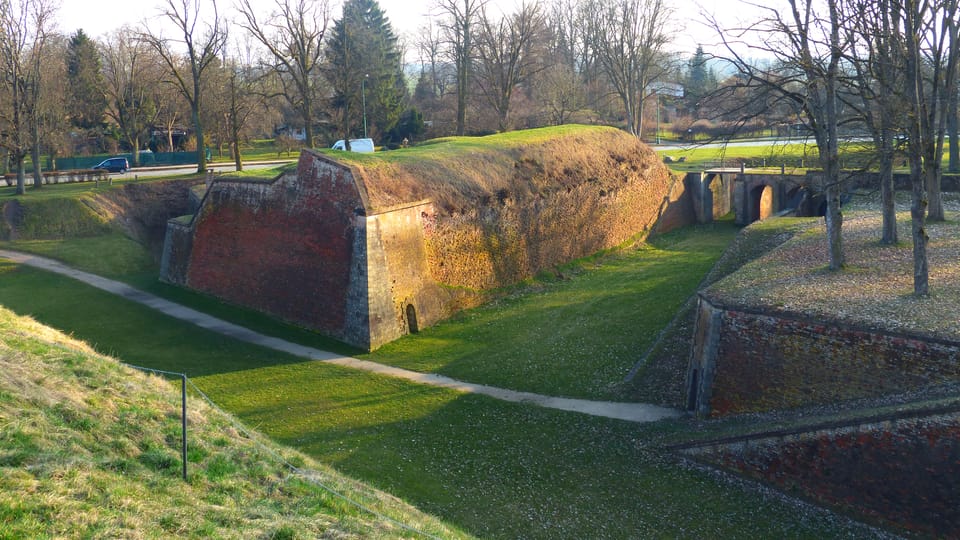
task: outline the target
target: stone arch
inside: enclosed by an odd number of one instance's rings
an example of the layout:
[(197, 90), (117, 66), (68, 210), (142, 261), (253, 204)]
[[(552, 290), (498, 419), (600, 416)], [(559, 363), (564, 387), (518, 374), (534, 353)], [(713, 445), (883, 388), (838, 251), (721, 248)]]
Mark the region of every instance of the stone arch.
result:
[(774, 187), (768, 184), (760, 184), (753, 187), (750, 191), (748, 213), (749, 211), (749, 222), (752, 222), (765, 219), (775, 214), (778, 207)]

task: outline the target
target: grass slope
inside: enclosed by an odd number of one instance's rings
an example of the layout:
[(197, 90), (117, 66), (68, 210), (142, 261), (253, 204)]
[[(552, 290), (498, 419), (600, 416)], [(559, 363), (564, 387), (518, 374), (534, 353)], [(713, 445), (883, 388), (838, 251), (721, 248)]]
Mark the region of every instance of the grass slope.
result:
[(87, 345), (0, 308), (0, 538), (86, 537), (179, 538), (396, 538), (416, 536), (393, 522), (362, 510), (289, 469), (279, 457), (309, 470), (312, 478), (397, 521), (443, 537), (464, 535), (394, 499), (344, 477), (300, 454), (239, 433), (232, 421), (196, 398), (189, 399), (188, 482), (181, 480), (179, 388), (159, 378), (145, 375), (94, 353)]
[[(864, 536), (862, 531), (826, 513), (808, 511), (690, 469), (672, 457), (663, 444), (696, 436), (698, 426), (681, 421), (642, 425), (496, 401), (306, 361), (230, 341), (61, 277), (7, 264), (0, 279), (0, 302), (18, 311), (33, 314), (130, 362), (173, 371), (187, 371), (205, 392), (248, 425), (335, 468), (396, 495), (476, 535), (493, 538), (810, 537)], [(498, 356), (498, 341), (490, 341), (487, 356)]]

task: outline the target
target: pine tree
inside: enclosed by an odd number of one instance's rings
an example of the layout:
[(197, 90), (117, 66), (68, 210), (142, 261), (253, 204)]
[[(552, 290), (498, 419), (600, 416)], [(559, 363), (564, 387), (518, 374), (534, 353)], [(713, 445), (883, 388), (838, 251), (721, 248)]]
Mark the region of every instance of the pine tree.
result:
[(698, 110), (700, 101), (718, 86), (717, 78), (713, 70), (708, 68), (708, 59), (702, 47), (699, 45), (694, 55), (689, 61), (685, 89), (685, 100), (689, 111), (695, 114)]
[(104, 79), (102, 74), (100, 56), (96, 46), (82, 30), (78, 30), (71, 38), (68, 46), (66, 62), (67, 68), (69, 111), (71, 111), (71, 122), (75, 127), (86, 130), (95, 128), (103, 124), (107, 104), (107, 100), (104, 90)]
[(402, 58), (393, 29), (376, 0), (348, 0), (344, 3), (342, 18), (335, 21), (327, 47), (328, 64), (325, 73), (334, 90), (332, 106), (338, 112), (339, 128), (343, 138), (363, 136), (365, 125), (367, 137), (378, 138), (390, 132), (398, 122), (406, 104), (407, 92), (402, 69)]

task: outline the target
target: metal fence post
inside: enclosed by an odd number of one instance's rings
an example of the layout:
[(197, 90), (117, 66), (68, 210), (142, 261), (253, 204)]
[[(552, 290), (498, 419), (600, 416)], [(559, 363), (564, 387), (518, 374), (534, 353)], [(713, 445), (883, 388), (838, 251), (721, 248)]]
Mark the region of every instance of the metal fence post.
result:
[(187, 378), (186, 374), (181, 374), (181, 387), (182, 409), (182, 472), (183, 480), (187, 481), (187, 405), (186, 398)]

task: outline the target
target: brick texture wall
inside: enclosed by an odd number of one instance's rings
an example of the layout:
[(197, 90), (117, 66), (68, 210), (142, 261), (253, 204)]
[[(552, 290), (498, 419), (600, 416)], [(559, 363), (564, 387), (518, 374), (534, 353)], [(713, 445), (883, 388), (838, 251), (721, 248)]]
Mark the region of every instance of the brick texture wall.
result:
[(906, 418), (877, 419), (870, 423), (748, 438), (703, 445), (684, 451), (696, 459), (728, 469), (774, 486), (787, 493), (800, 496), (857, 516), (866, 521), (916, 535), (943, 538), (960, 538), (960, 492), (957, 488), (957, 480), (960, 476), (960, 413), (954, 410)]
[(960, 343), (933, 339), (918, 335), (892, 334), (882, 330), (852, 327), (839, 322), (809, 320), (797, 315), (758, 312), (715, 306), (707, 299), (701, 297), (697, 337), (700, 345), (694, 347), (688, 384), (692, 395), (689, 401), (701, 414), (720, 415), (781, 409), (896, 393), (931, 385), (960, 380)]
[[(162, 265), (162, 278), (315, 330), (363, 348), (374, 348), (416, 329), (429, 326), (461, 309), (481, 302), (486, 290), (510, 285), (550, 267), (617, 245), (633, 237), (694, 221), (682, 180), (655, 162), (647, 149), (632, 161), (618, 152), (601, 152), (605, 159), (595, 178), (568, 185), (552, 183), (531, 195), (484, 196), (454, 211), (440, 207), (432, 200), (408, 201), (385, 207), (383, 201), (396, 199), (384, 193), (392, 178), (368, 172), (375, 167), (348, 166), (314, 152), (303, 151), (296, 171), (273, 181), (214, 180), (192, 220), (171, 220)], [(578, 170), (577, 177), (592, 178), (589, 170)], [(547, 181), (534, 174), (534, 181)]]
[(352, 269), (356, 208), (363, 209), (361, 198), (345, 169), (325, 166), (312, 158), (312, 154), (303, 153), (296, 174), (289, 174), (273, 182), (237, 181), (214, 181), (193, 221), (192, 243), (182, 283), (189, 287), (224, 299), (229, 302), (272, 314), (288, 321), (319, 330), (338, 338), (345, 338), (349, 306), (347, 301)]

